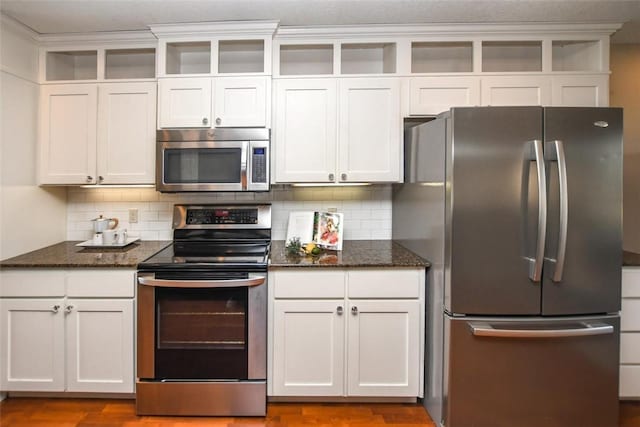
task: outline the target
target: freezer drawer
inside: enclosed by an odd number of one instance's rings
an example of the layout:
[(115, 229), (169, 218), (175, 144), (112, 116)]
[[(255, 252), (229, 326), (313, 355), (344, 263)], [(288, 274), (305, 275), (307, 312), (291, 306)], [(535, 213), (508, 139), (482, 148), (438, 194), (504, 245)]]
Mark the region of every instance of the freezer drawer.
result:
[(617, 315), (598, 317), (580, 317), (527, 320), (520, 319), (478, 318), (455, 319), (445, 315), (445, 333), (444, 388), (446, 407), (443, 415), (445, 427), (514, 427), (563, 427), (574, 426), (591, 427), (614, 426), (618, 424), (619, 319)]

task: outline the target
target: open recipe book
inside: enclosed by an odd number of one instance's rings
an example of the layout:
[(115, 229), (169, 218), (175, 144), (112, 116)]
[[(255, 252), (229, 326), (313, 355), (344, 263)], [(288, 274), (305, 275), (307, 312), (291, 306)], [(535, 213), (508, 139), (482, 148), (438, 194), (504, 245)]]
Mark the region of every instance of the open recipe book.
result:
[(343, 213), (301, 211), (299, 212), (290, 212), (286, 240), (287, 242), (294, 237), (300, 238), (300, 242), (303, 244), (314, 242), (317, 246), (327, 249), (336, 250), (342, 250), (343, 234)]

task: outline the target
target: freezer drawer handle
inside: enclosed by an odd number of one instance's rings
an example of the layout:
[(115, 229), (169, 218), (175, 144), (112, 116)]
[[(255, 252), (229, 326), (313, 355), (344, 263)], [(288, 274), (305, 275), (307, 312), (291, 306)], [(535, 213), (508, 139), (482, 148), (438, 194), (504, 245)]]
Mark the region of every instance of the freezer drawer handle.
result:
[(491, 324), (483, 322), (471, 322), (468, 326), (474, 336), (510, 338), (557, 338), (586, 336), (612, 334), (614, 331), (614, 326), (601, 323), (581, 323), (585, 326), (581, 328), (555, 329), (540, 329), (536, 330), (528, 329), (496, 329)]
[(265, 277), (257, 275), (250, 275), (248, 279), (213, 280), (203, 280), (199, 281), (185, 280), (174, 280), (154, 279), (146, 277), (138, 277), (138, 283), (147, 286), (162, 287), (185, 288), (208, 288), (231, 287), (248, 287), (262, 285), (265, 281)]

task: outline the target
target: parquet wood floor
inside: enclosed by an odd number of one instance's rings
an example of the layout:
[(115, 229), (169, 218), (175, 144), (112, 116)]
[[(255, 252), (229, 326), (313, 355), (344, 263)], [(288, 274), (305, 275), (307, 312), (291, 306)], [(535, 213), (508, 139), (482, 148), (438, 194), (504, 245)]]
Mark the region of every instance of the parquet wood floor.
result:
[[(265, 426), (276, 427), (312, 426), (317, 427), (346, 427), (350, 426), (365, 427), (437, 427), (420, 404), (343, 404), (269, 403), (267, 416), (263, 418), (199, 417), (139, 417), (135, 415), (134, 400), (87, 399), (10, 398), (0, 402), (0, 427), (41, 427), (45, 426), (66, 427), (257, 427)], [(623, 402), (620, 406), (621, 417), (619, 427), (640, 427), (640, 402)]]

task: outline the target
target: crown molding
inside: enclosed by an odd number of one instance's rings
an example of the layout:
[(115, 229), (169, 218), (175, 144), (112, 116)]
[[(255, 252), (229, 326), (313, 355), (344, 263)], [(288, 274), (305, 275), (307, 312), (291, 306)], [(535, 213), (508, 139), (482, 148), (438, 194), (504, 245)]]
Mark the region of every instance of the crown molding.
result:
[(212, 37), (242, 35), (262, 35), (273, 36), (278, 28), (279, 21), (231, 21), (209, 22), (203, 22), (176, 24), (159, 24), (149, 25), (150, 31), (158, 37), (172, 38), (205, 37)]
[(0, 23), (3, 27), (10, 28), (16, 34), (33, 42), (39, 42), (39, 34), (17, 20), (4, 13), (0, 13)]
[(448, 24), (409, 24), (405, 25), (391, 24), (367, 25), (321, 26), (283, 26), (279, 28), (276, 35), (276, 39), (330, 39), (363, 38), (406, 37), (416, 38), (425, 37), (470, 37), (480, 35), (484, 38), (493, 36), (498, 37), (508, 36), (537, 37), (547, 36), (552, 33), (555, 35), (582, 34), (588, 33), (600, 36), (609, 36), (621, 28), (622, 23), (488, 23), (470, 24), (466, 23), (452, 23)]

